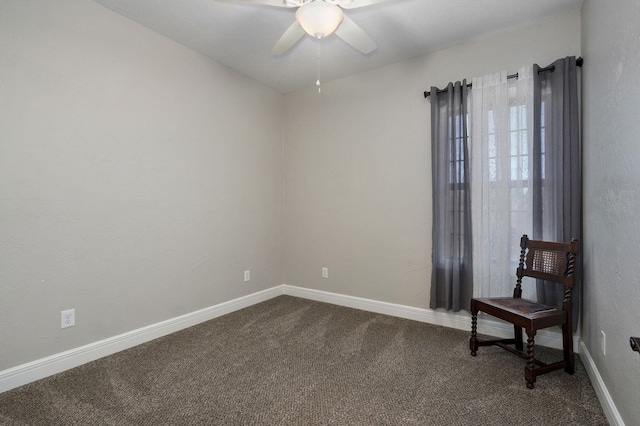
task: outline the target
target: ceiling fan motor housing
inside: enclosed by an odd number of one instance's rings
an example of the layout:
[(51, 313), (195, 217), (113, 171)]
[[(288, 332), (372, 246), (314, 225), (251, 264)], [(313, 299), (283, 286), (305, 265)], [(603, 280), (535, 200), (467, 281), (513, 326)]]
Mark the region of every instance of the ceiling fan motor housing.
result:
[(339, 6), (351, 4), (353, 0), (283, 0), (283, 4), (287, 7), (299, 7), (312, 2), (317, 1), (323, 1), (327, 3), (337, 5)]

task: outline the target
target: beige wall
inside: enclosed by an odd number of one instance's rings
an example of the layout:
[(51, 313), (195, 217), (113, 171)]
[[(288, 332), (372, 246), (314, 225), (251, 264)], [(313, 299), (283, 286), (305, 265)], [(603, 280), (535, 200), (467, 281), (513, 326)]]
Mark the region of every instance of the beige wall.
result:
[[(515, 72), (520, 67), (534, 62), (544, 66), (561, 57), (580, 54), (580, 15), (575, 13), (537, 26), (489, 39), (462, 45), (325, 84), (321, 96), (313, 88), (285, 95), (285, 180), (284, 283), (422, 308), (428, 308), (431, 268), (431, 187), (429, 102), (421, 94), (432, 85), (444, 88), (449, 81), (505, 70)], [(320, 278), (322, 266), (329, 268), (329, 279)]]
[[(21, 364), (281, 284), (282, 139), (283, 95), (229, 70), (94, 3), (82, 0), (12, 0), (0, 2), (0, 371)], [(60, 330), (60, 310), (76, 308), (76, 327)], [(243, 283), (243, 270), (251, 269), (251, 282)]]
[[(583, 77), (584, 108), (583, 115), (584, 168), (584, 224), (585, 286), (583, 332), (582, 337), (625, 424), (630, 425), (640, 424), (640, 354), (630, 351), (629, 336), (640, 336), (640, 279), (638, 273), (638, 253), (640, 249), (640, 172), (637, 165), (640, 154), (640, 86), (637, 81), (640, 74), (640, 26), (640, 4), (634, 0), (607, 2), (586, 0), (583, 6), (583, 51), (586, 59)], [(601, 330), (606, 333), (606, 357), (601, 350)]]

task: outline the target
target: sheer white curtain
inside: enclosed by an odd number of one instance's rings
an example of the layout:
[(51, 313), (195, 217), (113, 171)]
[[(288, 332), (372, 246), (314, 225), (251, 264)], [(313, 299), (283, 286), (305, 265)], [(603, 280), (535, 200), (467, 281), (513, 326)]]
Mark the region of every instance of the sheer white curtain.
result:
[[(511, 296), (515, 282), (515, 273), (519, 258), (519, 244), (522, 234), (532, 235), (532, 201), (530, 159), (533, 153), (533, 66), (520, 68), (517, 78), (507, 78), (507, 72), (502, 72), (473, 79), (471, 95), (471, 179), (473, 239), (473, 297)], [(523, 297), (535, 299), (535, 286), (523, 286)]]

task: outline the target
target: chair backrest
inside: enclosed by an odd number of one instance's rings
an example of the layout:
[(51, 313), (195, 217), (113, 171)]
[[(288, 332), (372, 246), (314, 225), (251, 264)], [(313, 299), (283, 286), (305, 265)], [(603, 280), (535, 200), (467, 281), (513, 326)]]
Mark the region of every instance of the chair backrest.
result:
[(578, 252), (578, 241), (575, 237), (568, 243), (530, 240), (526, 234), (521, 237), (521, 253), (519, 266), (517, 272), (518, 282), (517, 287), (520, 288), (521, 279), (525, 276), (536, 278), (561, 284), (572, 289), (576, 283), (574, 278), (576, 257)]

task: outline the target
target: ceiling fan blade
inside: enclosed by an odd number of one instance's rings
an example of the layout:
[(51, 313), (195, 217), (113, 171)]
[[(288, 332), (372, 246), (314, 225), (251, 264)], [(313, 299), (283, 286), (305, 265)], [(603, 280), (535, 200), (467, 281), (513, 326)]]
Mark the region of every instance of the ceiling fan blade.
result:
[(263, 5), (289, 8), (294, 7), (298, 7), (299, 5), (297, 0), (291, 0), (287, 2), (280, 0), (222, 0), (231, 3), (247, 3)]
[(364, 54), (368, 54), (377, 48), (377, 46), (373, 40), (353, 21), (345, 15), (343, 21), (334, 33), (349, 45), (350, 45)]
[(386, 2), (391, 1), (392, 0), (352, 0), (352, 2), (345, 2), (345, 4), (340, 4), (340, 6), (344, 9), (353, 9), (368, 6)]
[(272, 51), (272, 55), (278, 56), (282, 55), (288, 51), (293, 45), (297, 43), (300, 38), (305, 34), (304, 30), (297, 21), (288, 28), (278, 41), (274, 47)]

